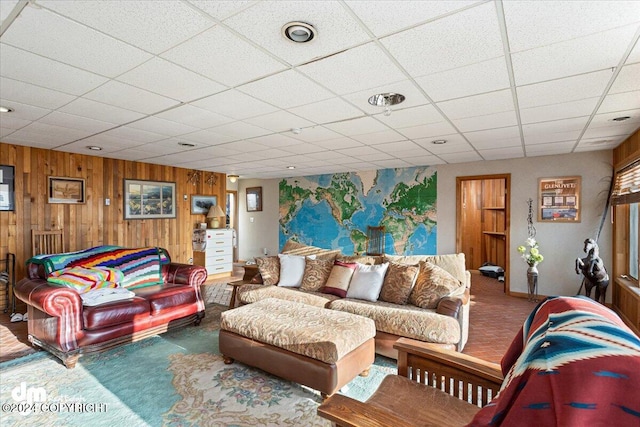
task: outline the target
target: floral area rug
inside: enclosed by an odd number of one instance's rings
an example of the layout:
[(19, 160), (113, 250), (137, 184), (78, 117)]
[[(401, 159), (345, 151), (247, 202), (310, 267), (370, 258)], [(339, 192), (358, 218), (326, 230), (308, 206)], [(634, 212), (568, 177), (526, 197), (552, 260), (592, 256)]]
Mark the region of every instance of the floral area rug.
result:
[[(207, 307), (205, 320), (197, 327), (190, 326), (91, 356), (81, 357), (75, 368), (68, 370), (54, 357), (43, 351), (0, 364), (0, 396), (2, 425), (81, 426), (238, 426), (330, 426), (329, 422), (317, 416), (316, 411), (321, 399), (318, 392), (239, 363), (225, 365), (218, 350), (219, 314), (226, 308), (211, 304)], [(366, 400), (387, 374), (396, 373), (396, 361), (377, 356), (369, 376), (356, 378), (340, 392), (359, 400)]]

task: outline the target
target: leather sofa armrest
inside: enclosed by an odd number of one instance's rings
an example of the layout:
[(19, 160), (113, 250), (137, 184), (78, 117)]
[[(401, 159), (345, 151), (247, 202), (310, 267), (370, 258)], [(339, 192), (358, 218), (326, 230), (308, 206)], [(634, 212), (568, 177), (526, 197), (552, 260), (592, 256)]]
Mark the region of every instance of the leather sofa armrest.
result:
[(51, 285), (46, 280), (40, 279), (23, 279), (16, 284), (15, 291), (15, 296), (24, 302), (51, 316), (58, 317), (63, 317), (67, 316), (72, 318), (74, 324), (81, 325), (82, 301), (78, 292), (70, 288)]
[(195, 265), (176, 263), (170, 263), (163, 266), (162, 273), (163, 271), (163, 278), (166, 283), (180, 284), (198, 287), (206, 281), (207, 277), (207, 272), (205, 267)]
[(443, 315), (450, 316), (456, 319), (458, 319), (463, 303), (462, 299), (458, 297), (443, 297), (439, 302), (436, 309), (436, 312)]

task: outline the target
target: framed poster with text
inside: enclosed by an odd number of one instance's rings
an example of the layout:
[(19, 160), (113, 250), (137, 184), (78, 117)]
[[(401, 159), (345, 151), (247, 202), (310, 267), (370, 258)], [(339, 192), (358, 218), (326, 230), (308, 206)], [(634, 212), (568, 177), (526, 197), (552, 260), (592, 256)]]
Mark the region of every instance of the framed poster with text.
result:
[(580, 222), (580, 203), (581, 177), (577, 176), (571, 177), (563, 177), (539, 178), (539, 193), (538, 222), (571, 222), (575, 223)]

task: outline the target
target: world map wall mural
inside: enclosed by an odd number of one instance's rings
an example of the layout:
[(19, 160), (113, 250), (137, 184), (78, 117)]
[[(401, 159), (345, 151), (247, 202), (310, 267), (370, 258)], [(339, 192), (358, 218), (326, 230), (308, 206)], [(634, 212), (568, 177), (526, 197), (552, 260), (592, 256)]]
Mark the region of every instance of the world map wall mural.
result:
[(320, 175), (282, 179), (279, 184), (279, 240), (280, 248), (290, 239), (305, 244), (326, 248), (340, 248), (344, 254), (358, 254), (366, 252), (366, 226), (386, 226), (385, 254), (437, 254), (436, 239), (437, 228), (436, 209), (437, 177), (435, 167), (414, 167)]

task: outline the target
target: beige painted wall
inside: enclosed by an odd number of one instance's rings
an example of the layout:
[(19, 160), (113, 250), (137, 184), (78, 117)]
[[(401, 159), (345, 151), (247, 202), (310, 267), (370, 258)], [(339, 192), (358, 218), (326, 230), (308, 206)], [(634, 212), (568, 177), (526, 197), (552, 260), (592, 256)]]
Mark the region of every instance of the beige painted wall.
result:
[[(510, 285), (513, 292), (526, 293), (526, 264), (520, 259), (516, 249), (526, 238), (527, 198), (537, 199), (538, 178), (545, 177), (580, 175), (582, 179), (582, 222), (577, 224), (555, 223), (538, 223), (536, 218), (534, 223), (545, 260), (540, 266), (539, 293), (545, 295), (575, 295), (580, 285), (582, 276), (576, 275), (573, 268), (576, 256), (582, 257), (582, 243), (586, 237), (593, 237), (597, 229), (604, 205), (609, 181), (612, 171), (612, 152), (608, 150), (574, 154), (510, 160), (487, 161), (437, 166), (438, 178), (438, 229), (437, 236), (438, 254), (455, 252), (456, 225), (455, 177), (489, 174), (511, 173), (511, 245), (509, 249), (511, 258)], [(239, 180), (239, 228), (241, 232), (238, 239), (240, 260), (262, 255), (262, 248), (266, 247), (269, 254), (276, 254), (279, 246), (278, 238), (279, 198), (278, 187), (279, 179), (266, 180)], [(263, 186), (263, 212), (246, 213), (245, 188), (254, 186)], [(611, 263), (611, 224), (608, 216), (599, 240), (602, 257), (609, 271)], [(611, 301), (609, 289), (606, 301)]]

